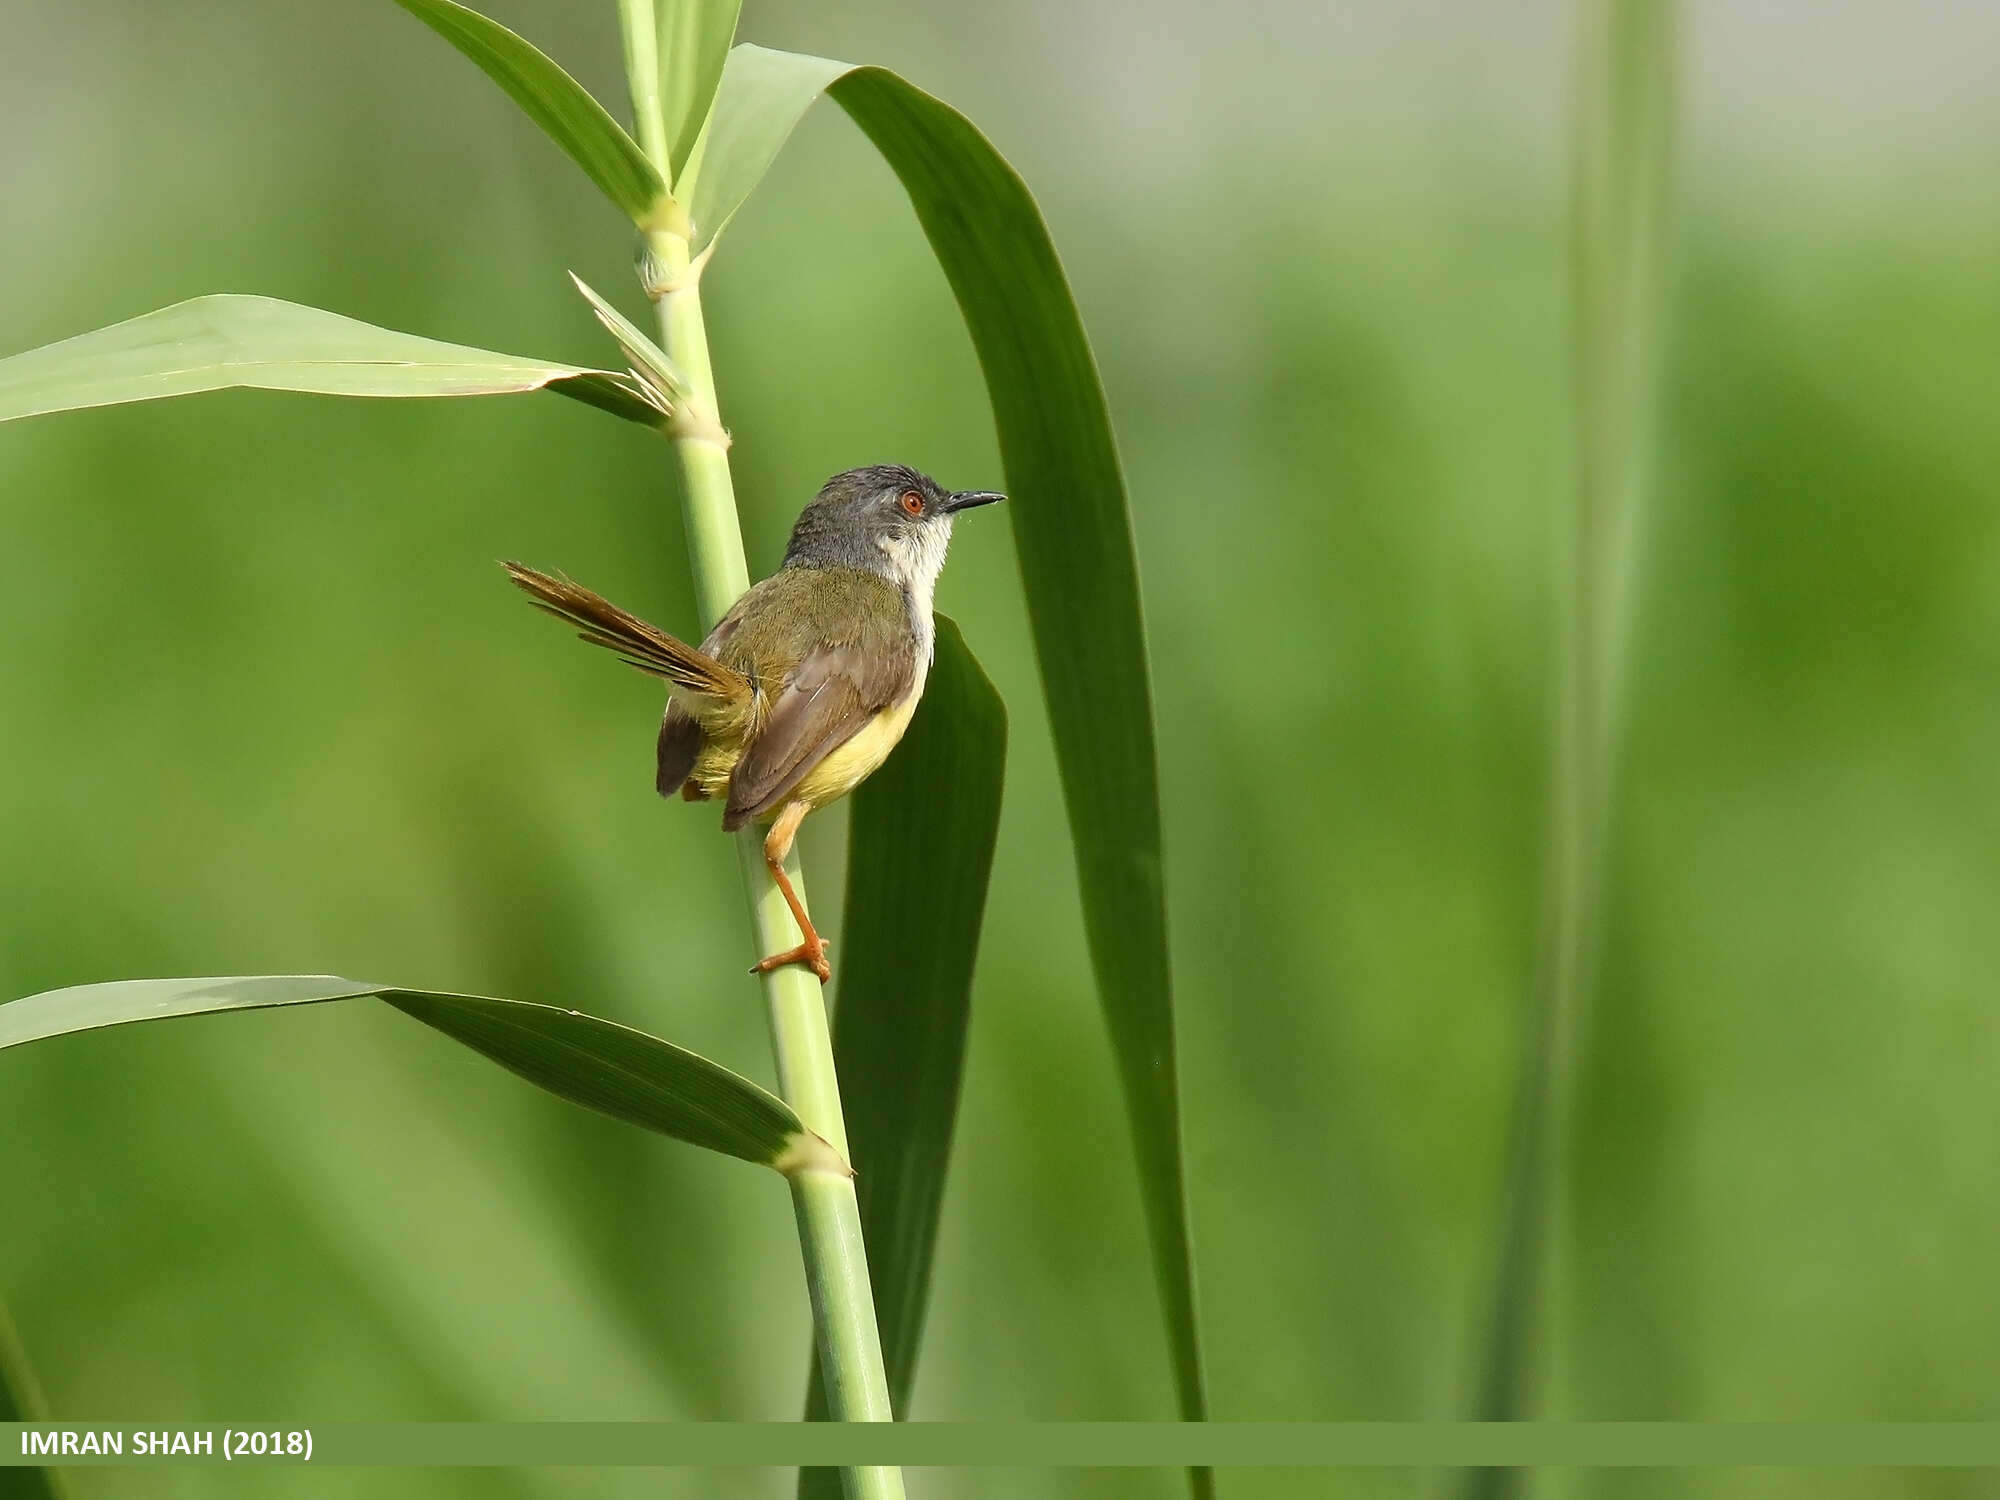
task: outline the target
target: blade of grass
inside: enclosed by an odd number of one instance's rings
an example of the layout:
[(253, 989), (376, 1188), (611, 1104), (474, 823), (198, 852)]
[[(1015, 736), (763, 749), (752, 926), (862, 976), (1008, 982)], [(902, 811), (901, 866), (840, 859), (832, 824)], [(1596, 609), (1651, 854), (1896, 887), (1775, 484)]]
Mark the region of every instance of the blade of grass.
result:
[[(920, 707), (896, 753), (852, 797), (840, 999), (832, 1021), (835, 1053), (848, 1100), (847, 1121), (892, 1405), (907, 1416), (922, 1332), (937, 1230), (959, 1096), (975, 962), (1001, 808), (1007, 733), (1005, 706), (949, 617), (937, 616), (937, 653)], [(833, 1470), (805, 1470), (801, 1495), (837, 1495)], [(816, 1360), (808, 1394), (808, 1420), (827, 1419)], [(911, 922), (908, 892), (924, 891), (922, 921)]]
[(664, 421), (628, 375), (498, 353), (387, 330), (333, 313), (265, 297), (223, 294), (198, 298), (0, 360), (0, 422), (59, 411), (119, 404), (238, 387), (366, 397), (438, 397), (517, 393), (551, 389), (653, 427)]
[[(1567, 579), (1558, 647), (1561, 664), (1545, 858), (1544, 910), (1523, 1037), (1514, 1129), (1485, 1365), (1478, 1400), (1481, 1420), (1515, 1420), (1532, 1409), (1537, 1353), (1546, 1344), (1548, 1261), (1560, 1238), (1580, 1031), (1587, 1022), (1601, 917), (1603, 873), (1624, 687), (1628, 602), (1642, 524), (1654, 403), (1661, 268), (1666, 246), (1675, 70), (1674, 14), (1670, 0), (1580, 0), (1574, 126), (1571, 245), (1576, 471), (1565, 542)], [(1470, 1470), (1467, 1493), (1484, 1498), (1517, 1493), (1522, 1470)]]
[(0, 1050), (77, 1032), (139, 1022), (375, 996), (502, 1065), (522, 1078), (575, 1103), (688, 1143), (789, 1173), (803, 1166), (832, 1167), (838, 1161), (826, 1143), (806, 1131), (790, 1108), (771, 1094), (712, 1061), (645, 1033), (571, 1010), (524, 1002), (369, 984), (327, 976), (260, 976), (116, 981), (54, 990), (0, 1005)]
[(604, 107), (561, 67), (519, 35), (475, 11), (447, 0), (397, 0), (398, 4), (425, 23), (485, 72), (554, 141), (608, 198), (643, 228), (667, 209), (667, 186), (661, 172)]
[[(877, 1303), (893, 1405), (906, 1412), (916, 1362), (961, 1079), (974, 971), (1003, 796), (1007, 732), (1005, 705), (950, 617), (937, 616), (936, 657), (918, 713), (892, 759), (854, 794), (849, 841), (842, 984), (833, 1022), (835, 1057), (849, 1086), (848, 1124), (864, 1228), (876, 1273)], [(910, 922), (909, 892), (923, 890), (923, 921)]]
[(673, 182), (684, 189), (699, 138), (706, 124), (736, 29), (741, 0), (658, 0), (658, 28), (662, 100)]
[[(0, 1301), (0, 1423), (47, 1423), (53, 1418), (6, 1304)], [(67, 1486), (56, 1468), (23, 1466), (0, 1471), (0, 1495), (21, 1500), (67, 1500)]]
[(716, 240), (766, 173), (806, 110), (833, 83), (853, 70), (853, 65), (830, 59), (764, 48), (745, 43), (732, 49), (721, 77), (703, 149), (701, 169), (687, 202), (694, 251), (701, 252)]
[[(725, 71), (692, 211), (698, 237), (714, 238), (748, 194), (816, 92), (825, 90), (848, 111), (898, 174), (960, 305), (981, 362), (995, 415), (1024, 582), (1063, 780), (1095, 976), (1116, 1052), (1140, 1164), (1140, 1182), (1183, 1418), (1201, 1421), (1207, 1410), (1184, 1179), (1149, 671), (1129, 513), (1105, 400), (1087, 338), (1039, 210), (1021, 179), (967, 119), (891, 72), (739, 45)], [(1198, 1493), (1209, 1492), (1205, 1471), (1194, 1478)]]

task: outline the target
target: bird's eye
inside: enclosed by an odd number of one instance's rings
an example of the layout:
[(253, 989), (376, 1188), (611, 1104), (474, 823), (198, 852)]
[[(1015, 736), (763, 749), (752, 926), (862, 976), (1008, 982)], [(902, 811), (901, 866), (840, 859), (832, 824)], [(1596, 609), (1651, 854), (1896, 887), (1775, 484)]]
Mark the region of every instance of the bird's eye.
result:
[(914, 517), (921, 517), (924, 512), (924, 504), (922, 496), (916, 491), (903, 492), (900, 498), (900, 506), (905, 512)]

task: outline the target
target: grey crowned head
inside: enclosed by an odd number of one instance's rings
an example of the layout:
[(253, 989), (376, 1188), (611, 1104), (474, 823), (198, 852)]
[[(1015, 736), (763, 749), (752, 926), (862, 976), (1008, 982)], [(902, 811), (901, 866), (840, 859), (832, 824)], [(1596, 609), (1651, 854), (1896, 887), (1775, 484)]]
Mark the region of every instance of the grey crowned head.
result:
[(904, 465), (877, 465), (845, 471), (829, 479), (795, 524), (784, 561), (786, 567), (853, 567), (883, 574), (898, 582), (928, 590), (942, 566), (955, 515), (962, 510), (999, 501), (1005, 496), (985, 491), (951, 492), (927, 475)]

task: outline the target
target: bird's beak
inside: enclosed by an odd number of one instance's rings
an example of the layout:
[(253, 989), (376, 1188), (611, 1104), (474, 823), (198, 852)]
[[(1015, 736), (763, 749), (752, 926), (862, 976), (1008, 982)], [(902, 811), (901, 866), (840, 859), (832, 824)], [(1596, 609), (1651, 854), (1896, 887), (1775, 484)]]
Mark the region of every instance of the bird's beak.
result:
[(1004, 500), (1005, 495), (994, 492), (957, 492), (950, 495), (942, 508), (947, 513), (954, 513), (961, 510), (990, 504)]

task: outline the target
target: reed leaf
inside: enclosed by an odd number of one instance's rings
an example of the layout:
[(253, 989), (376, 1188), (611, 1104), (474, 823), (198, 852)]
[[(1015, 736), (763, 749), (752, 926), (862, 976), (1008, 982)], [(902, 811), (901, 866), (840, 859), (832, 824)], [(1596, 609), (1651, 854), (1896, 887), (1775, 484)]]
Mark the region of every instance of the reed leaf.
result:
[(659, 170), (605, 108), (559, 65), (519, 35), (475, 11), (447, 0), (397, 0), (398, 4), (429, 26), (481, 69), (558, 145), (612, 202), (643, 227), (662, 211), (668, 188)]
[[(6, 1305), (0, 1301), (0, 1424), (50, 1422), (51, 1415), (41, 1388)], [(0, 1471), (0, 1495), (19, 1500), (65, 1500), (66, 1488), (56, 1468), (26, 1465)]]
[(686, 203), (692, 230), (691, 247), (699, 252), (713, 243), (767, 172), (806, 110), (833, 83), (854, 70), (853, 64), (745, 44), (732, 48), (720, 80), (704, 144), (700, 170)]
[[(1626, 618), (1643, 516), (1658, 354), (1657, 326), (1668, 215), (1676, 50), (1672, 0), (1579, 0), (1571, 192), (1571, 339), (1576, 448), (1558, 652), (1561, 665), (1545, 853), (1544, 909), (1524, 1030), (1492, 1310), (1478, 1397), (1481, 1420), (1516, 1420), (1531, 1413), (1535, 1380), (1546, 1370), (1548, 1261), (1563, 1218), (1578, 1047), (1593, 992), (1606, 846), (1625, 673)], [(1466, 1493), (1482, 1500), (1517, 1493), (1524, 1470), (1469, 1470)]]
[(1087, 936), (1136, 1142), (1141, 1186), (1183, 1418), (1201, 1420), (1207, 1411), (1183, 1166), (1151, 691), (1129, 510), (1102, 386), (1064, 273), (1033, 197), (1007, 162), (964, 116), (888, 71), (738, 45), (725, 70), (692, 208), (697, 238), (713, 239), (744, 200), (816, 93), (827, 92), (850, 114), (897, 173), (960, 305), (984, 372), (998, 431), (1016, 539), (1077, 859)]
[(365, 397), (471, 396), (552, 390), (649, 426), (665, 421), (630, 376), (456, 345), (380, 328), (333, 313), (260, 296), (221, 294), (197, 298), (0, 360), (0, 420), (241, 387)]
[(685, 378), (657, 344), (572, 271), (571, 281), (591, 307), (599, 322), (619, 345), (629, 364), (636, 382), (651, 393), (653, 401), (665, 412), (671, 412), (685, 402), (689, 389)]
[[(937, 655), (919, 709), (895, 754), (853, 794), (839, 996), (833, 1019), (833, 1038), (892, 1407), (906, 1416), (917, 1362), (961, 1082), (973, 976), (1002, 801), (1007, 731), (1005, 706), (952, 620), (937, 616)], [(801, 1494), (838, 1495), (836, 1470), (803, 1472)], [(808, 1420), (827, 1419), (816, 1360), (808, 1395)]]
[(58, 989), (0, 1005), (0, 1049), (88, 1030), (146, 1021), (370, 997), (376, 997), (564, 1099), (667, 1136), (782, 1171), (805, 1165), (830, 1165), (831, 1148), (804, 1130), (793, 1111), (775, 1096), (713, 1062), (646, 1033), (578, 1012), (533, 1003), (369, 984), (327, 976), (260, 976), (118, 981)]
[(696, 155), (697, 144), (707, 123), (736, 30), (742, 0), (658, 0), (657, 19), (661, 97), (672, 176), (677, 188), (685, 182)]

